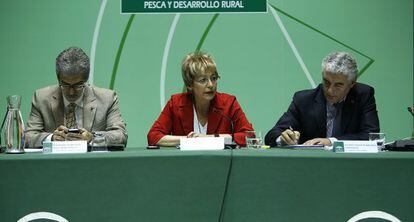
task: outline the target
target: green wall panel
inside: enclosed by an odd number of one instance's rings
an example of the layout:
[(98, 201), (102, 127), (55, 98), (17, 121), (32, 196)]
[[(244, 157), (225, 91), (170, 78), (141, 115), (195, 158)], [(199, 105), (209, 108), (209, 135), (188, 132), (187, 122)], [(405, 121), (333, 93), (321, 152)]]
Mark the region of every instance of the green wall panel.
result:
[[(405, 107), (413, 105), (413, 0), (391, 0), (340, 0), (336, 1), (322, 0), (269, 0), (268, 2), (284, 12), (341, 42), (373, 58), (375, 62), (363, 73), (359, 81), (375, 86), (377, 103), (382, 131), (388, 134), (387, 141), (410, 136), (413, 129), (413, 122)], [(236, 95), (249, 119), (256, 129), (266, 133), (287, 108), (295, 91), (312, 88), (269, 8), (268, 13), (246, 14), (219, 14), (202, 46), (202, 50), (211, 53), (216, 60), (220, 74), (219, 90)], [(60, 51), (70, 46), (81, 46), (90, 56), (93, 36), (101, 1), (8, 0), (0, 2), (0, 22), (2, 29), (0, 44), (2, 51), (0, 62), (0, 114), (4, 114), (6, 106), (5, 96), (18, 93), (23, 96), (22, 113), (26, 121), (30, 110), (30, 101), (35, 89), (55, 83), (54, 60)], [(142, 146), (146, 144), (146, 134), (162, 108), (160, 82), (162, 61), (168, 36), (175, 14), (140, 14), (134, 16), (119, 62), (114, 88), (119, 94), (122, 114), (127, 123), (130, 146)], [(176, 27), (169, 51), (165, 76), (165, 99), (168, 100), (171, 94), (181, 92), (183, 86), (180, 70), (180, 63), (185, 54), (195, 50), (213, 14), (181, 14)], [(116, 56), (125, 27), (131, 15), (120, 15), (120, 1), (110, 0), (106, 5), (96, 47), (94, 78), (94, 85), (108, 88)], [(369, 60), (285, 15), (279, 12), (278, 14), (315, 82), (320, 83), (320, 64), (323, 57), (331, 51), (343, 50), (350, 51), (358, 59), (359, 67), (363, 67)]]

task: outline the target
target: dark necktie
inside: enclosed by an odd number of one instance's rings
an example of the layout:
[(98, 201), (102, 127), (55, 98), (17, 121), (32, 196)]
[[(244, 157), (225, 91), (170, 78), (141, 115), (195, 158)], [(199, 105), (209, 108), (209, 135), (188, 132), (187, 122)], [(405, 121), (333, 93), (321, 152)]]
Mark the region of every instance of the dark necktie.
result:
[(341, 132), (342, 114), (342, 109), (344, 102), (340, 102), (335, 104), (334, 105), (336, 109), (336, 114), (333, 125), (332, 133), (332, 137), (336, 137), (335, 138), (343, 134)]
[(341, 101), (340, 103), (336, 103), (331, 105), (327, 105), (327, 116), (326, 127), (327, 131), (326, 132), (326, 136), (327, 138), (340, 136), (341, 134), (341, 119), (342, 107), (343, 103)]
[(326, 125), (326, 137), (328, 138), (332, 137), (333, 132), (334, 122), (337, 112), (337, 110), (335, 106), (333, 105), (329, 105), (327, 104), (326, 110), (327, 108)]

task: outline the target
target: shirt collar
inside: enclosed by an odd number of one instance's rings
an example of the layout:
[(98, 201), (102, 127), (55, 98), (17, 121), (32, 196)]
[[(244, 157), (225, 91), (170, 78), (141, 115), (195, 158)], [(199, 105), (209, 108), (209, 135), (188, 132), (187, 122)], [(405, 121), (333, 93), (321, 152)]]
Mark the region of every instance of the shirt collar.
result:
[[(82, 95), (74, 102), (78, 107), (83, 108), (84, 103), (83, 102), (84, 92), (82, 92)], [(66, 96), (62, 95), (64, 103), (64, 107), (66, 108), (70, 103), (65, 97)]]
[(342, 103), (346, 100), (347, 96), (347, 94), (342, 100), (336, 103), (331, 103), (327, 101), (326, 105), (329, 106), (333, 106), (337, 104), (338, 104), (338, 105)]

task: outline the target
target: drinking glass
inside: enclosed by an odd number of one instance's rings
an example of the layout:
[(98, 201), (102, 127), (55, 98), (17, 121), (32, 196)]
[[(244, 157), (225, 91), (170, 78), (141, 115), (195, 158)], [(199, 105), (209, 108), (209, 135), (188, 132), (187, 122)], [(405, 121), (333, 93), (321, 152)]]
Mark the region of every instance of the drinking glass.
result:
[(107, 147), (107, 143), (105, 135), (103, 132), (95, 132), (94, 134), (93, 132), (93, 137), (91, 147), (91, 152), (103, 152), (108, 151)]
[(384, 150), (385, 146), (385, 133), (369, 133), (369, 140), (372, 141), (376, 141), (377, 143), (378, 151), (380, 151)]
[(260, 131), (247, 131), (246, 134), (246, 147), (249, 148), (255, 148), (253, 149), (261, 148), (263, 144), (263, 140)]

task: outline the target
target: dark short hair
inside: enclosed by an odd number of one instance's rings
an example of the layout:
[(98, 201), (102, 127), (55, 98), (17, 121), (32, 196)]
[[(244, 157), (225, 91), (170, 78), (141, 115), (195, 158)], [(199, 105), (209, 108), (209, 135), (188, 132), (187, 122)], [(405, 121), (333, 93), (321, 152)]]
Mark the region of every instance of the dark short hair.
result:
[(77, 47), (71, 47), (67, 49), (66, 49), (59, 54), (56, 59), (56, 72), (58, 79), (60, 75), (65, 75), (82, 74), (86, 81), (89, 77), (90, 67), (90, 63), (89, 58), (83, 50)]

